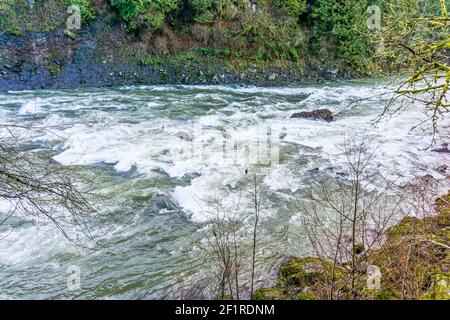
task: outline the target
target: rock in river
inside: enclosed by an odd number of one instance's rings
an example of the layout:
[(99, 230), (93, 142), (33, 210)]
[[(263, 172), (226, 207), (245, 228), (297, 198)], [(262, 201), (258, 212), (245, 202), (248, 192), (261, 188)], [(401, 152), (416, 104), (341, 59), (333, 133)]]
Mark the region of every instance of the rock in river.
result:
[(154, 200), (153, 207), (157, 210), (173, 210), (177, 209), (177, 206), (176, 205), (170, 197), (165, 195), (157, 195)]
[(302, 118), (314, 120), (323, 120), (329, 122), (333, 121), (333, 116), (330, 110), (326, 109), (320, 109), (308, 112), (303, 112), (295, 113), (290, 117), (293, 118)]
[(441, 147), (436, 148), (432, 150), (433, 152), (444, 153), (450, 153), (450, 150), (448, 148), (448, 143), (445, 143), (441, 145)]
[(193, 139), (188, 133), (184, 132), (178, 132), (174, 134), (174, 135), (182, 140), (184, 140), (189, 142), (193, 141)]

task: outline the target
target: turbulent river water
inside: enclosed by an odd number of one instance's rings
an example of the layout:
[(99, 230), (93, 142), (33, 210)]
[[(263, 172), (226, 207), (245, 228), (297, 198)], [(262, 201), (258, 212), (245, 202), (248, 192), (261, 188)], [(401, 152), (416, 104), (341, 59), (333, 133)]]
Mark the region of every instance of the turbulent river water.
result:
[[(101, 224), (91, 223), (90, 228), (98, 237), (93, 250), (78, 247), (71, 244), (50, 224), (27, 217), (10, 219), (0, 227), (0, 298), (157, 298), (165, 296), (175, 281), (188, 278), (207, 267), (195, 253), (197, 249), (191, 240), (201, 237), (201, 228), (208, 219), (206, 204), (207, 199), (219, 199), (225, 208), (233, 208), (238, 200), (237, 187), (250, 164), (248, 148), (243, 147), (250, 141), (271, 141), (267, 145), (279, 155), (265, 176), (263, 185), (268, 196), (262, 210), (263, 234), (272, 252), (282, 255), (296, 254), (297, 246), (290, 246), (290, 232), (296, 228), (294, 213), (285, 205), (287, 199), (305, 187), (306, 178), (318, 170), (325, 171), (331, 166), (339, 166), (346, 159), (341, 148), (348, 137), (363, 137), (378, 149), (372, 166), (389, 177), (393, 173), (400, 176), (400, 184), (427, 173), (444, 182), (445, 176), (435, 169), (450, 160), (449, 156), (429, 151), (430, 131), (426, 125), (410, 129), (424, 119), (423, 107), (416, 105), (397, 115), (384, 117), (378, 122), (374, 121), (385, 107), (388, 97), (379, 95), (388, 90), (383, 84), (371, 82), (340, 82), (328, 84), (272, 88), (219, 86), (170, 86), (28, 91), (0, 93), (0, 123), (46, 128), (21, 135), (21, 143), (30, 151), (44, 152), (62, 165), (75, 165), (98, 172), (95, 189), (109, 199), (100, 203), (102, 215)], [(335, 114), (335, 121), (329, 123), (302, 119), (289, 119), (293, 112), (328, 108)], [(70, 266), (78, 266), (81, 273), (81, 289), (73, 291), (67, 289), (67, 271)], [(348, 107), (351, 101), (362, 99), (358, 106)]]

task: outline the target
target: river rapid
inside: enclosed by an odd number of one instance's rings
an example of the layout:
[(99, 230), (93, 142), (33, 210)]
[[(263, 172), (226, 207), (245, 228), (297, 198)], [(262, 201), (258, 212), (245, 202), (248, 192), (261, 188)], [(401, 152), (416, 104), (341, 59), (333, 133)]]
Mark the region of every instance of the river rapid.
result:
[[(343, 165), (345, 158), (342, 148), (348, 137), (364, 137), (372, 145), (378, 145), (372, 166), (387, 177), (395, 175), (399, 185), (428, 174), (442, 183), (444, 190), (449, 184), (446, 175), (435, 169), (450, 161), (450, 155), (430, 151), (430, 129), (427, 123), (410, 130), (424, 119), (423, 106), (412, 104), (405, 112), (376, 121), (390, 97), (380, 95), (390, 89), (381, 82), (354, 81), (299, 86), (270, 88), (226, 86), (154, 86), (65, 90), (43, 90), (0, 93), (0, 123), (47, 128), (23, 135), (20, 141), (28, 151), (43, 152), (61, 165), (74, 165), (97, 173), (95, 189), (109, 200), (99, 203), (102, 218), (89, 226), (98, 241), (88, 249), (71, 245), (52, 224), (25, 217), (15, 217), (0, 226), (0, 298), (67, 298), (111, 298), (146, 299), (167, 297), (174, 283), (182, 279), (189, 279), (208, 267), (191, 240), (203, 237), (201, 231), (208, 222), (207, 200), (219, 198), (224, 208), (232, 210), (239, 200), (238, 187), (245, 175), (245, 169), (252, 168), (252, 148), (245, 148), (256, 141), (267, 142), (274, 156), (270, 168), (264, 172), (263, 185), (267, 197), (262, 210), (263, 229), (262, 234), (270, 251), (279, 256), (298, 254), (298, 246), (291, 246), (290, 234), (297, 226), (297, 220), (286, 204), (291, 196), (300, 196), (309, 175)], [(313, 110), (326, 107), (336, 115), (331, 123), (301, 119), (289, 119), (294, 112)], [(67, 288), (67, 271), (70, 266), (77, 266), (81, 272), (81, 289), (72, 291)], [(360, 104), (347, 107), (354, 100), (361, 100)], [(443, 133), (448, 132), (448, 124), (443, 122)], [(438, 135), (438, 144), (446, 141)]]

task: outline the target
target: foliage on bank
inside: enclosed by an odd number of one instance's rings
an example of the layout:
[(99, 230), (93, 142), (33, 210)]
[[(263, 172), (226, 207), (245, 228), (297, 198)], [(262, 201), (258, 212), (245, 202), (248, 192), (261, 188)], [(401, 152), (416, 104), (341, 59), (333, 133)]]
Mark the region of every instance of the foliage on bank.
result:
[[(308, 68), (335, 70), (351, 76), (406, 70), (411, 69), (411, 63), (416, 61), (407, 55), (402, 44), (416, 43), (418, 39), (431, 38), (430, 32), (414, 23), (416, 18), (442, 14), (440, 0), (422, 2), (413, 0), (356, 0), (348, 1), (326, 0), (47, 0), (3, 0), (0, 4), (0, 29), (11, 35), (19, 36), (31, 32), (48, 32), (64, 27), (68, 17), (67, 8), (70, 4), (80, 6), (83, 30), (100, 39), (104, 30), (111, 30), (114, 39), (114, 32), (125, 30), (129, 37), (124, 42), (129, 49), (128, 58), (151, 63), (156, 60), (180, 61), (189, 55), (200, 61), (217, 61), (221, 64), (231, 66), (236, 69), (243, 69), (255, 65), (260, 68), (269, 66), (293, 68), (301, 70)], [(376, 4), (381, 9), (380, 24), (381, 30), (368, 28), (368, 23), (375, 13), (367, 8)], [(75, 40), (78, 30), (64, 33)], [(93, 21), (100, 21), (96, 28), (89, 28)], [(140, 48), (139, 52), (133, 51), (135, 46)], [(441, 0), (450, 5), (450, 0)]]
[[(71, 5), (79, 6), (84, 27), (97, 18), (106, 14), (114, 14), (118, 18), (108, 24), (125, 24), (130, 35), (138, 35), (138, 39), (147, 43), (147, 54), (151, 56), (165, 54), (175, 55), (186, 52), (203, 50), (203, 56), (214, 55), (218, 52), (227, 53), (224, 59), (232, 64), (247, 62), (259, 64), (267, 62), (278, 65), (293, 63), (299, 68), (307, 66), (322, 66), (333, 67), (337, 69), (370, 72), (376, 69), (373, 62), (375, 47), (371, 39), (372, 31), (367, 28), (367, 20), (370, 16), (366, 11), (371, 2), (367, 0), (354, 0), (349, 4), (334, 0), (319, 0), (315, 1), (299, 0), (118, 0), (51, 0), (47, 1), (35, 0), (31, 8), (29, 0), (3, 0), (0, 5), (0, 28), (9, 34), (18, 36), (32, 31), (45, 32), (64, 27), (68, 16), (67, 7)], [(107, 8), (98, 13), (100, 7)]]
[(67, 18), (70, 14), (67, 12), (67, 8), (73, 5), (80, 7), (81, 18), (83, 23), (88, 23), (96, 18), (96, 10), (91, 0), (50, 0), (46, 1), (40, 0), (2, 0), (0, 3), (0, 28), (9, 34), (19, 36), (29, 32), (49, 32), (59, 27), (63, 27)]

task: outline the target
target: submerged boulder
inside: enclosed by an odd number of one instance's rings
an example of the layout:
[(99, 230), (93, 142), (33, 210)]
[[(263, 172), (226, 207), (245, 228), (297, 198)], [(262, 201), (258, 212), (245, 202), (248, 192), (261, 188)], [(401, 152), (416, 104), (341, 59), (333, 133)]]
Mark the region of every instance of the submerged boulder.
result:
[(178, 132), (173, 135), (181, 139), (182, 140), (189, 141), (187, 142), (192, 142), (193, 140), (193, 139), (188, 133), (184, 132)]
[(157, 195), (154, 199), (153, 206), (153, 208), (159, 211), (160, 210), (175, 210), (178, 208), (177, 207), (173, 200), (168, 196), (160, 194), (161, 195)]
[(319, 109), (317, 110), (311, 111), (309, 112), (305, 111), (303, 112), (295, 113), (290, 117), (293, 118), (301, 118), (313, 120), (322, 120), (328, 122), (334, 121), (333, 120), (333, 116), (330, 110), (326, 109)]
[(445, 143), (443, 144), (439, 147), (432, 150), (433, 152), (442, 153), (450, 153), (450, 149), (448, 147), (448, 143)]

